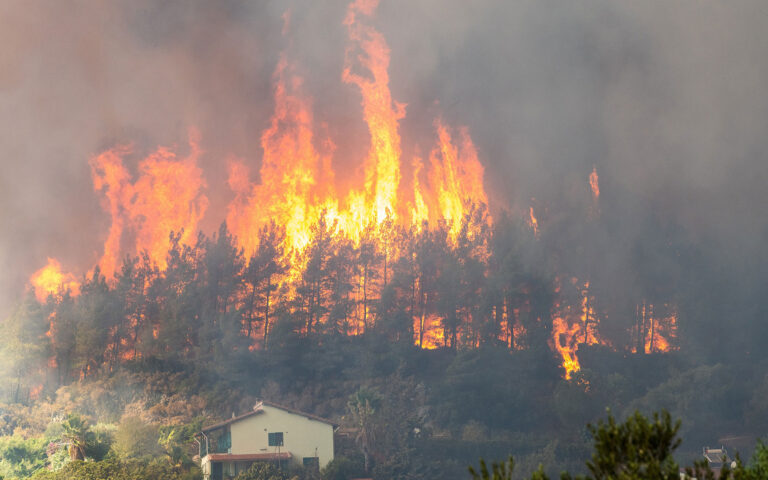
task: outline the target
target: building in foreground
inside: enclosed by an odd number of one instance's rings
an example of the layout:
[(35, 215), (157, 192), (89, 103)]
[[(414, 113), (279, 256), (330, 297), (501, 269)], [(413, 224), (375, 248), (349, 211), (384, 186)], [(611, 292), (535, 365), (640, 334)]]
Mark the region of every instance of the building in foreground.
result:
[(334, 430), (337, 426), (330, 421), (317, 416), (266, 401), (261, 401), (255, 405), (252, 411), (204, 428), (197, 437), (200, 447), (201, 468), (204, 474), (204, 480), (222, 480), (232, 478), (241, 472), (247, 470), (254, 462), (271, 462), (284, 468), (293, 465), (302, 465), (309, 468), (322, 468), (334, 458)]

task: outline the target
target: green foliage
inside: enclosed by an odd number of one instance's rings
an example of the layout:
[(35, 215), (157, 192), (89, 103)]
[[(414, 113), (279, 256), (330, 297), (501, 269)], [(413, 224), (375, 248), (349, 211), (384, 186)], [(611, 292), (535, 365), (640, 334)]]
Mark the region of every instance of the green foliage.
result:
[(50, 444), (50, 448), (48, 458), (48, 466), (50, 470), (55, 472), (58, 471), (71, 461), (69, 454), (66, 449), (62, 448), (56, 448), (56, 444)]
[(86, 447), (93, 434), (89, 430), (88, 421), (80, 415), (75, 413), (70, 413), (62, 423), (63, 432), (62, 433), (62, 440), (65, 444), (72, 460), (84, 460), (86, 457)]
[(100, 423), (90, 427), (90, 433), (87, 437), (87, 441), (85, 449), (85, 454), (87, 458), (99, 461), (105, 458), (110, 451), (114, 440), (115, 427), (113, 425)]
[[(658, 410), (663, 408), (669, 410), (670, 414), (685, 421), (681, 434), (688, 438), (703, 426), (714, 424), (728, 420), (737, 420), (737, 414), (731, 406), (747, 400), (738, 398), (738, 389), (734, 384), (735, 372), (723, 365), (718, 364), (713, 366), (701, 365), (673, 375), (667, 380), (651, 389), (643, 396), (632, 401), (624, 413), (628, 414), (636, 409), (645, 412)], [(691, 417), (690, 411), (697, 411), (696, 417)], [(718, 388), (711, 388), (715, 384)]]
[(593, 437), (595, 452), (586, 465), (595, 480), (620, 479), (656, 479), (677, 480), (679, 476), (679, 468), (672, 455), (681, 442), (677, 435), (680, 425), (680, 421), (673, 423), (668, 412), (664, 411), (660, 414), (654, 412), (652, 422), (637, 412), (620, 424), (609, 414), (607, 421), (601, 421), (596, 425), (590, 425), (588, 428)]
[(115, 432), (113, 449), (119, 458), (123, 460), (149, 458), (159, 455), (162, 451), (161, 447), (158, 442), (159, 434), (157, 427), (144, 421), (140, 417), (130, 416), (123, 419)]
[(322, 480), (346, 480), (355, 477), (362, 477), (365, 473), (365, 468), (363, 459), (360, 457), (352, 457), (352, 458), (341, 455), (337, 455), (332, 461), (327, 464), (325, 468), (321, 472), (321, 476)]
[(755, 450), (749, 463), (745, 466), (737, 454), (736, 460), (724, 462), (719, 474), (715, 474), (706, 460), (696, 461), (692, 467), (686, 468), (686, 475), (690, 478), (694, 478), (706, 480), (763, 480), (768, 478), (768, 446), (765, 445), (762, 440), (758, 440)]
[(758, 442), (747, 467), (747, 469), (754, 478), (759, 478), (763, 479), (768, 478), (768, 446), (762, 440), (758, 440)]
[(33, 386), (40, 385), (43, 380), (39, 374), (46, 361), (48, 350), (48, 342), (46, 337), (47, 323), (44, 310), (31, 293), (20, 302), (11, 316), (0, 323), (2, 330), (2, 342), (0, 342), (0, 379), (5, 380), (0, 383), (0, 393), (11, 402), (27, 402)]
[[(645, 480), (650, 479), (679, 480), (679, 468), (672, 455), (680, 443), (677, 433), (680, 427), (680, 422), (673, 423), (668, 412), (664, 411), (660, 414), (654, 413), (652, 422), (638, 412), (621, 423), (617, 423), (613, 416), (609, 414), (607, 420), (587, 427), (594, 439), (594, 452), (591, 459), (586, 464), (591, 475), (585, 478), (597, 480)], [(500, 464), (494, 463), (489, 471), (484, 460), (480, 459), (480, 471), (469, 466), (469, 471), (474, 480), (511, 480), (515, 462), (511, 456), (508, 461)], [(548, 478), (541, 465), (532, 475), (533, 479), (545, 480)], [(572, 478), (570, 474), (564, 472), (561, 477), (565, 480)]]
[(43, 469), (38, 471), (32, 478), (36, 480), (156, 480), (160, 479), (167, 480), (198, 480), (202, 475), (199, 469), (195, 468), (185, 471), (180, 471), (167, 464), (160, 462), (152, 462), (122, 461), (115, 458), (110, 458), (97, 462), (89, 462), (77, 461), (71, 462), (58, 471), (54, 472)]
[(239, 474), (235, 478), (235, 480), (288, 480), (288, 475), (276, 466), (271, 463), (263, 462), (256, 462), (246, 471)]
[(201, 430), (203, 422), (203, 418), (199, 417), (192, 422), (182, 425), (160, 427), (158, 443), (162, 446), (171, 465), (178, 466), (178, 467), (192, 465), (192, 457), (198, 452), (190, 449), (190, 447), (194, 441), (194, 436)]
[(357, 430), (356, 441), (364, 457), (364, 468), (367, 473), (370, 469), (370, 460), (372, 452), (375, 447), (376, 437), (376, 431), (378, 426), (376, 417), (377, 409), (381, 403), (381, 398), (375, 391), (364, 388), (361, 388), (351, 396), (347, 404), (348, 410), (352, 418), (353, 423)]
[[(335, 234), (335, 226), (317, 222), (304, 252), (284, 252), (282, 227), (273, 225), (260, 231), (256, 251), (248, 258), (224, 225), (212, 236), (200, 235), (194, 244), (182, 244), (179, 232), (171, 234), (167, 270), (161, 273), (146, 255), (127, 257), (114, 279), (105, 279), (96, 268), (82, 282), (82, 293), (75, 298), (62, 291), (41, 305), (29, 295), (3, 324), (5, 334), (0, 348), (0, 434), (26, 440), (45, 434), (46, 440), (64, 444), (47, 458), (55, 469), (96, 469), (90, 466), (65, 466), (63, 455), (128, 467), (158, 463), (173, 472), (188, 472), (197, 450), (191, 435), (203, 421), (249, 409), (258, 395), (341, 421), (348, 436), (339, 441), (339, 458), (352, 458), (355, 467), (340, 460), (329, 466), (327, 475), (366, 475), (389, 479), (457, 478), (457, 471), (481, 455), (499, 459), (514, 451), (517, 460), (516, 477), (532, 475), (541, 462), (552, 472), (565, 468), (575, 472), (589, 454), (587, 422), (594, 422), (608, 406), (621, 413), (667, 408), (683, 420), (689, 445), (701, 445), (726, 431), (747, 435), (765, 432), (768, 384), (762, 350), (753, 348), (746, 364), (690, 360), (688, 351), (663, 355), (633, 355), (607, 347), (579, 345), (582, 372), (566, 383), (552, 348), (552, 312), (581, 309), (581, 283), (588, 278), (600, 303), (590, 304), (606, 320), (599, 331), (620, 348), (636, 303), (652, 293), (654, 305), (678, 301), (654, 290), (658, 274), (643, 288), (627, 288), (614, 306), (606, 280), (576, 265), (563, 265), (544, 248), (558, 239), (543, 228), (538, 242), (524, 223), (496, 214), (491, 228), (482, 222), (482, 208), (471, 215), (453, 239), (446, 224), (421, 231), (399, 228), (391, 222), (370, 225), (357, 246)], [(730, 315), (714, 315), (699, 304), (710, 288), (686, 293), (680, 304), (680, 339), (699, 338)], [(115, 425), (114, 431), (69, 421), (67, 433), (57, 420), (65, 412), (80, 412), (86, 418)], [(712, 323), (692, 330), (690, 319), (709, 314)], [(652, 250), (670, 253), (661, 233)], [(525, 331), (511, 336), (511, 315)], [(431, 341), (439, 348), (427, 352), (414, 345)], [(291, 265), (305, 266), (293, 276), (285, 275)], [(644, 462), (639, 452), (626, 462)], [(579, 277), (578, 287), (568, 277)]]
[(15, 436), (13, 437), (0, 437), (0, 478), (25, 478), (29, 476), (37, 470), (45, 466), (46, 456), (46, 448), (47, 442), (42, 438), (23, 439)]
[(469, 468), (469, 472), (472, 476), (473, 480), (512, 480), (512, 475), (514, 468), (514, 459), (510, 456), (506, 462), (498, 463), (493, 463), (491, 469), (489, 470), (484, 460), (480, 458), (480, 468), (479, 472), (470, 466)]

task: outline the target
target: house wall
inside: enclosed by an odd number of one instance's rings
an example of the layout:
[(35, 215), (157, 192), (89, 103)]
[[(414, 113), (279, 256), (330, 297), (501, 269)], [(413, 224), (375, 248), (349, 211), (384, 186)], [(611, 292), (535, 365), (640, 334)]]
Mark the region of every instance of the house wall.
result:
[[(332, 425), (266, 405), (262, 405), (263, 413), (246, 418), (231, 424), (232, 454), (275, 453), (289, 451), (293, 456), (293, 461), (301, 465), (304, 457), (318, 457), (321, 469), (333, 459), (334, 450)], [(283, 432), (284, 445), (280, 447), (269, 447), (268, 442), (268, 436), (269, 432)]]

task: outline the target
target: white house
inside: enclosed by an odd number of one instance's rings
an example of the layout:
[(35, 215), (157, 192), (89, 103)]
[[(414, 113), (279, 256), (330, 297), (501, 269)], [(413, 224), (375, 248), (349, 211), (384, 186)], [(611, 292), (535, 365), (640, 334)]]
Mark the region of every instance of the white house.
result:
[(257, 461), (272, 462), (281, 466), (292, 464), (303, 465), (310, 468), (322, 468), (334, 458), (334, 445), (333, 440), (335, 425), (330, 421), (317, 416), (266, 401), (260, 401), (250, 412), (204, 428), (197, 436), (200, 446), (201, 467), (204, 474), (204, 480), (222, 480), (234, 477)]

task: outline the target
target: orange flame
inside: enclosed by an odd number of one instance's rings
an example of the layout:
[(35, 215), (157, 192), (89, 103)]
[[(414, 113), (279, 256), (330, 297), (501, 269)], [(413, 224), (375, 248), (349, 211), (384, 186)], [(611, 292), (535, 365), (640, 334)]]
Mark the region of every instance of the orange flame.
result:
[(250, 184), (247, 167), (239, 161), (230, 161), (229, 184), (236, 196), (228, 208), (227, 223), (248, 255), (254, 252), (258, 242), (258, 233), (269, 220), (286, 227), (285, 247), (296, 255), (310, 242), (312, 228), (321, 217), (337, 233), (342, 233), (357, 245), (371, 221), (378, 229), (386, 228), (385, 221), (419, 230), (425, 222), (445, 221), (451, 225), (451, 233), (455, 237), (472, 204), (488, 204), (482, 181), (483, 169), (467, 129), (459, 129), (458, 143), (454, 143), (450, 130), (438, 119), (435, 123), (437, 141), (429, 156), (428, 186), (421, 181), (425, 163), (416, 155), (413, 159), (412, 193), (407, 193), (401, 181), (401, 142), (398, 123), (405, 115), (405, 105), (393, 100), (388, 84), (389, 48), (383, 36), (364, 21), (372, 16), (378, 2), (374, 0), (357, 0), (349, 6), (345, 20), (350, 42), (346, 52), (342, 81), (357, 87), (361, 91), (363, 114), (370, 136), (369, 151), (363, 163), (364, 181), (362, 187), (339, 197), (336, 192), (330, 154), (319, 153), (315, 147), (314, 124), (311, 103), (301, 91), (302, 79), (282, 56), (275, 73), (275, 109), (270, 126), (262, 135), (263, 156), (259, 184)]
[(436, 349), (445, 346), (444, 332), (440, 325), (440, 318), (436, 315), (426, 315), (422, 323), (421, 317), (415, 317), (414, 320), (415, 345), (419, 346), (424, 349)]
[[(593, 345), (598, 344), (611, 346), (610, 342), (599, 335), (599, 320), (593, 307), (594, 297), (589, 294), (590, 281), (586, 281), (580, 290), (581, 294), (581, 302), (578, 315), (572, 313), (572, 309), (568, 307), (561, 309), (561, 313), (553, 317), (553, 335), (549, 345), (563, 358), (561, 364), (565, 371), (564, 379), (571, 379), (573, 373), (579, 371), (581, 367), (577, 354), (579, 345)], [(570, 281), (575, 285), (579, 284), (578, 279), (574, 278)]]
[[(385, 258), (374, 276), (386, 284), (393, 257), (399, 254), (393, 233), (399, 227), (419, 229), (444, 223), (455, 241), (475, 205), (488, 206), (483, 183), (484, 170), (467, 128), (452, 128), (439, 119), (434, 120), (435, 140), (426, 160), (414, 154), (410, 159), (411, 175), (404, 175), (400, 122), (405, 116), (405, 105), (393, 99), (389, 86), (390, 50), (382, 34), (370, 25), (378, 0), (356, 0), (348, 7), (344, 21), (349, 39), (340, 80), (359, 89), (363, 116), (371, 141), (362, 164), (361, 184), (341, 190), (331, 167), (334, 148), (330, 139), (317, 139), (311, 99), (304, 93), (302, 78), (285, 55), (281, 55), (274, 74), (274, 109), (269, 126), (261, 134), (262, 155), (257, 181), (246, 162), (237, 158), (228, 160), (228, 184), (235, 196), (226, 209), (226, 223), (247, 257), (256, 253), (263, 228), (272, 222), (280, 226), (282, 242), (291, 270), (277, 282), (290, 282), (302, 270), (304, 253), (321, 219), (330, 231), (358, 248), (364, 235), (375, 235), (378, 243), (373, 247)], [(99, 263), (102, 273), (111, 280), (123, 255), (146, 253), (161, 270), (166, 268), (170, 231), (181, 232), (179, 243), (190, 245), (208, 205), (202, 172), (197, 163), (201, 153), (195, 133), (190, 136), (190, 154), (182, 159), (172, 149), (161, 147), (139, 162), (137, 176), (124, 164), (133, 151), (131, 147), (116, 147), (93, 157), (90, 162), (94, 188), (102, 196), (102, 208), (112, 217)], [(444, 345), (438, 316), (430, 315), (420, 318), (417, 333), (426, 349)], [(290, 16), (286, 14), (284, 33), (288, 33)], [(489, 215), (483, 221), (492, 222)]]
[(431, 182), (437, 202), (438, 219), (445, 219), (451, 226), (451, 234), (455, 237), (460, 229), (463, 220), (469, 209), (470, 203), (481, 204), (488, 204), (482, 181), (484, 170), (477, 157), (477, 153), (473, 143), (465, 128), (459, 131), (460, 143), (458, 147), (454, 145), (449, 131), (438, 118), (435, 124), (438, 136), (438, 144), (432, 151), (430, 158), (432, 169)]
[(591, 189), (594, 202), (598, 200), (600, 195), (599, 182), (599, 178), (594, 165), (593, 169), (589, 176), (589, 182)]
[(30, 389), (29, 396), (30, 400), (38, 400), (43, 390), (43, 384), (40, 384), (35, 386)]
[(59, 261), (53, 258), (48, 258), (48, 262), (46, 266), (38, 270), (32, 275), (30, 280), (35, 292), (36, 297), (40, 302), (44, 302), (49, 295), (56, 295), (63, 291), (69, 290), (71, 294), (75, 295), (79, 294), (79, 289), (80, 285), (72, 273), (64, 273)]
[[(398, 209), (397, 195), (400, 181), (400, 137), (398, 131), (399, 120), (405, 117), (405, 104), (396, 102), (392, 99), (388, 84), (389, 80), (388, 69), (390, 58), (390, 50), (382, 34), (371, 27), (357, 21), (359, 16), (371, 17), (378, 4), (378, 0), (358, 0), (350, 4), (344, 23), (347, 26), (352, 45), (347, 49), (342, 81), (354, 84), (361, 90), (364, 115), (371, 137), (371, 148), (365, 163), (365, 193), (367, 200), (372, 202), (373, 213), (377, 222), (381, 223), (390, 215), (393, 219), (397, 219)], [(353, 57), (372, 75), (372, 79), (353, 72)], [(354, 56), (355, 47), (363, 51)]]
[[(518, 349), (522, 349), (522, 339), (526, 336), (527, 332), (525, 326), (521, 322), (519, 316), (519, 309), (513, 309), (514, 317), (514, 323), (512, 326), (512, 332), (511, 347)], [(509, 322), (509, 319), (506, 320)]]
[(534, 213), (534, 211), (533, 206), (529, 206), (529, 224), (531, 228), (532, 228), (534, 232), (534, 236), (538, 236), (538, 221)]
[(322, 206), (316, 185), (327, 185), (329, 181), (322, 181), (319, 170), (324, 161), (313, 145), (312, 114), (309, 104), (300, 94), (302, 79), (291, 72), (287, 61), (282, 57), (275, 72), (275, 111), (268, 129), (263, 132), (261, 141), (264, 152), (260, 174), (261, 185), (249, 185), (246, 165), (238, 162), (230, 162), (229, 185), (236, 193), (236, 198), (228, 208), (227, 224), (239, 239), (247, 255), (255, 253), (260, 228), (271, 220), (278, 222), (286, 228), (286, 247), (300, 252), (310, 240), (310, 227), (319, 217)]
[(664, 312), (661, 316), (657, 316), (654, 305), (644, 303), (639, 307), (645, 326), (645, 335), (643, 344), (645, 353), (667, 353), (678, 348), (672, 344), (677, 336), (677, 314), (674, 308), (671, 308), (667, 305), (663, 305), (662, 310)]
[(578, 342), (577, 338), (582, 329), (578, 323), (571, 324), (562, 317), (558, 316), (553, 319), (553, 339), (551, 344), (560, 355), (562, 359), (561, 364), (565, 371), (565, 379), (570, 379), (573, 372), (579, 371), (581, 367), (576, 352), (578, 346)]
[(411, 222), (418, 232), (420, 231), (424, 223), (429, 221), (429, 210), (424, 199), (425, 193), (422, 189), (420, 179), (420, 175), (424, 167), (421, 157), (415, 156), (413, 162), (413, 178), (414, 200), (411, 212)]
[[(127, 147), (120, 147), (106, 151), (90, 160), (95, 191), (104, 192), (103, 207), (110, 214), (112, 222), (99, 265), (103, 274), (109, 279), (117, 269), (121, 254), (127, 252), (138, 254), (145, 251), (160, 268), (165, 268), (170, 231), (182, 232), (180, 240), (182, 244), (190, 244), (197, 234), (196, 228), (208, 205), (207, 199), (201, 192), (205, 185), (201, 170), (197, 165), (197, 158), (200, 153), (197, 136), (194, 132), (190, 135), (190, 155), (180, 161), (172, 150), (161, 147), (139, 163), (139, 178), (134, 184), (130, 182), (131, 176), (123, 164), (123, 158), (132, 151)], [(127, 234), (132, 235), (133, 249), (123, 246)]]

